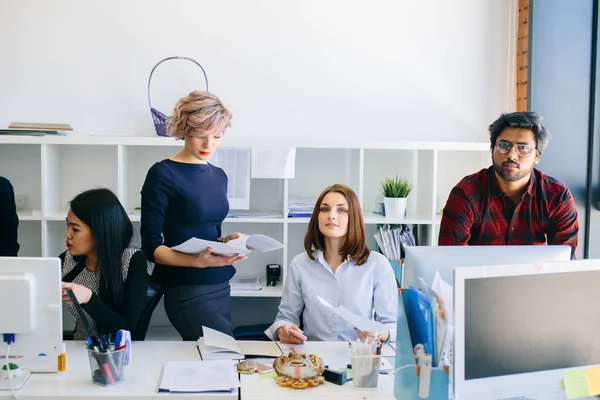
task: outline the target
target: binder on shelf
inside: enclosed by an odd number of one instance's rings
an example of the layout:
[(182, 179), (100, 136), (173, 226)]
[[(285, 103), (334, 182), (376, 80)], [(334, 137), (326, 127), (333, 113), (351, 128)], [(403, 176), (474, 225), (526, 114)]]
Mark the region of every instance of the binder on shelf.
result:
[(395, 277), (397, 282), (397, 287), (399, 288), (403, 287), (403, 260), (388, 260), (394, 272)]
[(416, 399), (439, 400), (448, 400), (449, 394), (449, 373), (448, 369), (439, 367), (432, 367), (421, 363), (420, 369), (414, 355), (412, 343), (409, 331), (407, 315), (404, 306), (404, 290), (399, 290), (397, 326), (396, 353), (395, 361), (394, 392), (396, 399)]

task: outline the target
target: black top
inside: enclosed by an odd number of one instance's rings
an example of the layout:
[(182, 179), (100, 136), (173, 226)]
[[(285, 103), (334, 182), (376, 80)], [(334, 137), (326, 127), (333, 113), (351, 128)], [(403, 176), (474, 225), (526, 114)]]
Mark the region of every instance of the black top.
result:
[(0, 177), (0, 256), (9, 257), (16, 257), (19, 250), (18, 237), (18, 226), (19, 222), (17, 214), (13, 187), (10, 181), (4, 177)]
[[(141, 250), (130, 247), (124, 251), (122, 267), (124, 284), (120, 304), (111, 306), (101, 298), (100, 289), (101, 276), (100, 272), (92, 272), (83, 267), (81, 272), (71, 282), (85, 286), (92, 291), (92, 295), (88, 303), (81, 305), (85, 312), (89, 317), (90, 324), (95, 332), (87, 332), (75, 311), (73, 307), (69, 307), (76, 319), (76, 323), (74, 335), (74, 340), (84, 340), (91, 334), (114, 334), (121, 329), (128, 330), (133, 333), (145, 308), (148, 285), (150, 280), (147, 271), (147, 257)], [(62, 276), (64, 277), (80, 263), (85, 263), (84, 259), (75, 258), (67, 251), (59, 256), (62, 263)]]
[[(180, 244), (193, 237), (214, 241), (221, 236), (221, 225), (229, 210), (227, 195), (227, 176), (223, 170), (210, 164), (196, 164), (182, 163), (166, 159), (154, 164), (148, 172), (141, 193), (142, 197), (141, 214), (141, 228), (142, 248), (150, 260), (154, 261), (154, 251), (161, 245), (172, 247)], [(172, 266), (157, 264), (154, 270), (154, 277), (158, 283), (165, 285), (204, 284), (214, 284), (228, 281), (235, 273), (234, 266), (200, 268)]]

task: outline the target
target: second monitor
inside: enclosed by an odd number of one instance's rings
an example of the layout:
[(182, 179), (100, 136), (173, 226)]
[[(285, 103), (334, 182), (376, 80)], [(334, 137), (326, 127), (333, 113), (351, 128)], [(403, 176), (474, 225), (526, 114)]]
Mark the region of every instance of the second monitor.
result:
[(418, 287), (418, 277), (422, 277), (427, 284), (431, 284), (435, 275), (435, 270), (439, 271), (442, 278), (448, 283), (453, 284), (453, 268), (460, 267), (506, 265), (561, 261), (569, 261), (571, 256), (571, 247), (566, 245), (548, 246), (534, 246), (525, 245), (521, 246), (406, 246), (405, 251), (403, 288), (412, 285)]

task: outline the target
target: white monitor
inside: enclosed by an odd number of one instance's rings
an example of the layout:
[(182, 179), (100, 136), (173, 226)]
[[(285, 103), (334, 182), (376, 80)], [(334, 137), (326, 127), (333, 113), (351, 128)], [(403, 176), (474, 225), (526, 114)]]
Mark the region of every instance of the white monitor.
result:
[(422, 277), (427, 284), (431, 284), (435, 275), (435, 270), (439, 271), (441, 276), (447, 283), (452, 284), (454, 267), (488, 266), (502, 264), (518, 264), (542, 262), (565, 261), (571, 260), (571, 247), (566, 245), (548, 246), (540, 246), (528, 245), (518, 246), (512, 245), (510, 246), (407, 246), (405, 250), (403, 287), (413, 286), (420, 287), (417, 277)]
[(34, 372), (56, 372), (58, 368), (58, 356), (61, 352), (62, 342), (61, 263), (60, 258), (0, 257), (0, 361), (4, 361), (7, 349), (2, 333), (15, 333), (15, 342), (11, 344), (9, 360), (22, 368)]
[(564, 371), (590, 368), (600, 364), (600, 260), (582, 260), (578, 261), (485, 267), (456, 268), (454, 272), (455, 338), (454, 349), (454, 399), (459, 400), (479, 400), (511, 398), (521, 396), (541, 396), (545, 399), (566, 398), (563, 386)]

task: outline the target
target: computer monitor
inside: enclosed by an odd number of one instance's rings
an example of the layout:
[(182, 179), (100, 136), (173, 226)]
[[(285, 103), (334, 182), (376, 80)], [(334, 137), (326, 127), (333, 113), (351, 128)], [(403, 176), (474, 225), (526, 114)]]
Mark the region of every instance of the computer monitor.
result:
[[(62, 324), (61, 263), (59, 258), (0, 257), (0, 334), (10, 333), (15, 333), (15, 342), (11, 344), (9, 356), (10, 360), (21, 368), (34, 372), (56, 372), (58, 368), (58, 356), (62, 349)], [(4, 364), (7, 347), (0, 335), (0, 361)]]
[(566, 245), (546, 246), (538, 246), (528, 245), (518, 246), (512, 245), (510, 246), (406, 246), (405, 251), (403, 287), (413, 286), (420, 287), (417, 277), (422, 277), (427, 284), (431, 284), (435, 275), (435, 270), (439, 271), (441, 276), (447, 283), (452, 284), (452, 272), (455, 267), (488, 266), (502, 264), (506, 265), (542, 262), (565, 261), (571, 260), (571, 247)]
[(600, 260), (583, 260), (579, 261), (484, 267), (456, 268), (454, 272), (455, 336), (454, 349), (454, 399), (459, 400), (479, 400), (511, 398), (521, 396), (542, 396), (546, 398), (566, 398), (562, 383), (565, 371), (583, 369), (600, 365), (600, 277)]

